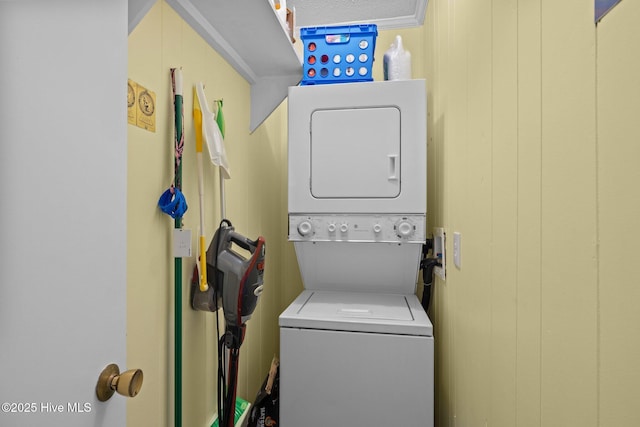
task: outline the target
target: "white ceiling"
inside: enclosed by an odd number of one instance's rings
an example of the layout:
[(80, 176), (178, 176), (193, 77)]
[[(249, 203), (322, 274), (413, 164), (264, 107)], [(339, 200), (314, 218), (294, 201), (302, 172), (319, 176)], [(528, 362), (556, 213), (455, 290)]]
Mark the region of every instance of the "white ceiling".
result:
[(428, 0), (287, 0), (287, 6), (290, 10), (295, 6), (296, 14), (296, 27), (307, 27), (360, 23), (376, 24), (379, 29), (387, 29), (419, 26), (423, 24)]

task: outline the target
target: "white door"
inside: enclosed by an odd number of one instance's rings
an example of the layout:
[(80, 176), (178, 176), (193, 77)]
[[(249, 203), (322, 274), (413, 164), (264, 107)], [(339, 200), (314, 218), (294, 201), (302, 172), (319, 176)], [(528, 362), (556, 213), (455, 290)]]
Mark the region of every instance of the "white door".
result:
[(125, 425), (125, 398), (117, 395), (104, 403), (97, 400), (95, 390), (99, 374), (106, 365), (115, 363), (125, 370), (126, 283), (126, 131), (125, 85), (127, 76), (127, 1), (34, 0), (30, 1), (0, 1), (0, 370), (0, 425), (14, 427), (44, 425), (59, 427), (121, 427)]

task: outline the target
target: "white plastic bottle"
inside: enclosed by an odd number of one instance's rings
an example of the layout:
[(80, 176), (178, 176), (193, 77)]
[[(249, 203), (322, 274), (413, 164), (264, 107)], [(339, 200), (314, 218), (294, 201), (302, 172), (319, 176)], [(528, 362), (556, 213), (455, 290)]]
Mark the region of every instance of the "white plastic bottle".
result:
[(394, 42), (391, 46), (385, 53), (383, 59), (383, 68), (384, 80), (398, 80), (411, 79), (411, 55), (409, 51), (404, 50), (401, 36), (397, 35)]

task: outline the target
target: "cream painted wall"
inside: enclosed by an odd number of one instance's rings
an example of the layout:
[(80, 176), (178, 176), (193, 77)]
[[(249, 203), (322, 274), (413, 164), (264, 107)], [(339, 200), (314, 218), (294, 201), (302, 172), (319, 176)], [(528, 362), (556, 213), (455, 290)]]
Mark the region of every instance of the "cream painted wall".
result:
[(640, 5), (636, 2), (622, 2), (596, 27), (593, 22), (593, 0), (505, 0), (431, 0), (425, 25), (424, 65), (429, 84), (429, 223), (446, 227), (448, 234), (447, 251), (452, 254), (452, 232), (462, 232), (462, 268), (456, 269), (448, 256), (447, 281), (437, 280), (432, 313), (436, 329), (436, 413), (438, 426), (640, 426), (637, 385), (640, 381), (640, 313), (635, 304), (640, 298), (640, 272), (634, 268), (635, 243), (640, 236), (637, 159), (640, 154), (636, 118), (640, 112), (640, 61), (638, 56)]
[(640, 4), (636, 2), (623, 2), (599, 24), (597, 34), (597, 152), (598, 238), (599, 320), (599, 417), (603, 426), (625, 426), (640, 425), (639, 391), (640, 377), (640, 311), (636, 303), (640, 300), (640, 273), (637, 262), (637, 243), (640, 238), (640, 193), (636, 186), (640, 181), (640, 167), (636, 164), (640, 156), (640, 130), (637, 125), (640, 112), (640, 59), (638, 52), (640, 33), (637, 24), (640, 19)]
[[(197, 235), (199, 218), (192, 111), (192, 88), (196, 82), (203, 81), (209, 102), (222, 97), (226, 122), (226, 147), (233, 178), (227, 182), (227, 215), (239, 232), (251, 237), (265, 236), (267, 244), (265, 290), (254, 315), (248, 323), (246, 339), (241, 351), (241, 367), (238, 395), (253, 401), (274, 354), (278, 354), (279, 342), (277, 318), (282, 309), (302, 288), (296, 265), (286, 239), (286, 102), (254, 134), (249, 134), (249, 85), (165, 3), (159, 0), (129, 36), (129, 78), (157, 93), (157, 131), (153, 133), (132, 126), (128, 126), (128, 335), (127, 339), (128, 365), (144, 369), (145, 381), (142, 392), (128, 403), (128, 425), (139, 427), (173, 426), (173, 260), (171, 246), (173, 220), (157, 208), (158, 198), (169, 186), (173, 177), (173, 115), (169, 68), (183, 67), (185, 94), (185, 144), (183, 170), (183, 188), (189, 207), (184, 219), (185, 227)], [(183, 425), (192, 427), (207, 426), (216, 408), (216, 364), (217, 358), (214, 314), (191, 311), (189, 304), (189, 283), (196, 257), (183, 258)], [(217, 170), (207, 164), (205, 168), (207, 242), (211, 239), (220, 219)], [(193, 238), (193, 254), (198, 251)]]

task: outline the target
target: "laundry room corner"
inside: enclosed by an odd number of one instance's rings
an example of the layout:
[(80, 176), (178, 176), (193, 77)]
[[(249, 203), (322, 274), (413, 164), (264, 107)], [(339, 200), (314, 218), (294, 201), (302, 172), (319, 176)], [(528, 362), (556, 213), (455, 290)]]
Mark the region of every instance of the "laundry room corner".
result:
[[(192, 112), (194, 84), (203, 81), (207, 100), (223, 100), (226, 127), (225, 142), (232, 178), (225, 183), (226, 215), (241, 233), (251, 236), (263, 235), (267, 246), (264, 281), (265, 290), (247, 328), (245, 343), (241, 348), (238, 396), (250, 401), (255, 397), (279, 344), (277, 316), (284, 306), (286, 292), (300, 280), (295, 262), (287, 262), (286, 221), (286, 144), (286, 101), (253, 132), (249, 134), (250, 88), (246, 81), (215, 51), (164, 1), (157, 1), (129, 36), (129, 80), (155, 94), (155, 131), (132, 125), (128, 125), (128, 137), (127, 326), (127, 362), (144, 370), (145, 383), (141, 393), (127, 405), (128, 425), (143, 426), (173, 425), (175, 401), (174, 262), (172, 242), (173, 220), (158, 208), (158, 197), (171, 185), (174, 175), (174, 128), (170, 68), (181, 68), (184, 79), (184, 146), (182, 161), (182, 189), (189, 208), (183, 217), (183, 227), (192, 233), (192, 256), (182, 258), (182, 425), (208, 427), (216, 411), (217, 339), (214, 313), (195, 312), (190, 306), (189, 286), (198, 251), (198, 195)], [(207, 245), (221, 221), (218, 170), (208, 162), (204, 169), (205, 199)]]

